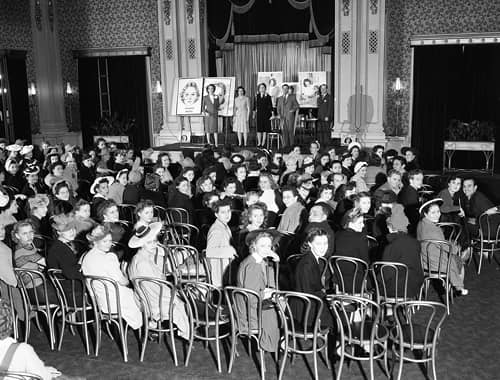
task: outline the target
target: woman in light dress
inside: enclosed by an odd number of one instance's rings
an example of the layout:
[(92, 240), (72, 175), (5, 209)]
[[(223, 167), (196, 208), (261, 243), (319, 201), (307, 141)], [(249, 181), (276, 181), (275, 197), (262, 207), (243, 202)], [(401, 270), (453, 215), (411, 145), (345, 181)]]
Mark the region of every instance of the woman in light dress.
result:
[(246, 94), (245, 88), (241, 86), (237, 88), (237, 95), (235, 99), (234, 106), (233, 131), (237, 133), (238, 141), (238, 145), (242, 147), (242, 136), (243, 138), (243, 145), (247, 147), (247, 141), (249, 129), (250, 102), (250, 101)]

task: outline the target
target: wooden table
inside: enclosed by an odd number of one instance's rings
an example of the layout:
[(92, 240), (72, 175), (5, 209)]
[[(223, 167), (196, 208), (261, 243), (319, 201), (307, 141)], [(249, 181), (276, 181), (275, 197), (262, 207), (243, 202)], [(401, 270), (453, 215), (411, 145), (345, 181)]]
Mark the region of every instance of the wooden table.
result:
[(451, 163), (453, 156), (456, 151), (479, 151), (483, 153), (485, 158), (485, 167), (482, 169), (474, 169), (489, 173), (492, 175), (494, 170), (495, 150), (495, 142), (479, 141), (444, 141), (443, 150), (443, 173), (453, 170), (457, 170), (457, 168), (453, 168)]

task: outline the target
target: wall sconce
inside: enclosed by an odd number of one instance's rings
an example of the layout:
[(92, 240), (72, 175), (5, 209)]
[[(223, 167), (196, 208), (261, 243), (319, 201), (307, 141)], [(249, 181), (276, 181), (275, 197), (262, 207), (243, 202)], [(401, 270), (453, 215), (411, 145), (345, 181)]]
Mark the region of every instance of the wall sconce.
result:
[(154, 87), (154, 92), (161, 101), (163, 91), (162, 90), (161, 82), (158, 79)]
[(67, 82), (66, 84), (66, 88), (65, 92), (67, 96), (73, 95), (73, 90), (71, 86), (70, 82)]
[(32, 97), (36, 96), (37, 92), (34, 82), (31, 82), (29, 87), (28, 88), (28, 94), (31, 98)]
[(72, 87), (71, 86), (70, 81), (66, 83), (65, 93), (67, 98), (68, 98), (67, 108), (67, 112), (68, 120), (67, 118), (68, 126), (68, 130), (72, 130), (73, 119), (72, 115), (73, 97), (74, 91)]
[(403, 94), (404, 91), (407, 87), (406, 82), (402, 81), (400, 77), (396, 77), (395, 81), (392, 84), (391, 88), (394, 93), (395, 97), (396, 113), (396, 124), (394, 130), (394, 135), (397, 136), (399, 135), (401, 121), (400, 120), (400, 110), (402, 102), (401, 101)]

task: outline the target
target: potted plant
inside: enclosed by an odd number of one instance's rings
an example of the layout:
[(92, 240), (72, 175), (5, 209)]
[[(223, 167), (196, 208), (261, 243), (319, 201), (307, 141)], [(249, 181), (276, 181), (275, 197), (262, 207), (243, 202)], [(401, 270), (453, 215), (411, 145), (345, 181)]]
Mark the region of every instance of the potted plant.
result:
[(134, 117), (126, 118), (122, 118), (116, 111), (111, 117), (105, 116), (98, 120), (95, 125), (91, 126), (91, 128), (94, 132), (94, 139), (103, 138), (107, 141), (110, 142), (129, 144), (129, 133), (136, 125), (136, 121)]

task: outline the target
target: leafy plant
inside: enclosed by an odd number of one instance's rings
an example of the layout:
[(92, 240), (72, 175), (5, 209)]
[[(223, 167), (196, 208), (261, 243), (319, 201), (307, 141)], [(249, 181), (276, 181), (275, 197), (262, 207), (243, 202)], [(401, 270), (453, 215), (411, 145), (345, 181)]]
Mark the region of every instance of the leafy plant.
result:
[(447, 134), (447, 139), (451, 141), (495, 141), (495, 126), (493, 122), (489, 121), (481, 121), (475, 120), (469, 123), (464, 122), (456, 119), (452, 119), (448, 125)]
[(95, 131), (95, 135), (114, 136), (128, 135), (131, 130), (136, 126), (136, 119), (131, 117), (132, 118), (121, 118), (118, 113), (114, 113), (112, 117), (105, 116), (98, 120), (95, 125), (90, 126)]

